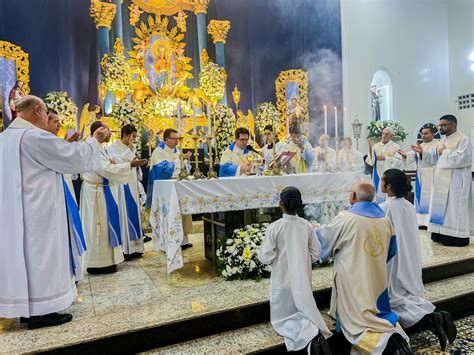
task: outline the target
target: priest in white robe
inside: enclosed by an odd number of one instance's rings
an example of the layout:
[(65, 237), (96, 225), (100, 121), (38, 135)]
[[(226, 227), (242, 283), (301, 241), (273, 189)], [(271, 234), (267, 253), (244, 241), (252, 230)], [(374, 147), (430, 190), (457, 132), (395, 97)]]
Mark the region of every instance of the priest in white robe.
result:
[(248, 158), (258, 158), (259, 156), (248, 143), (250, 138), (250, 131), (246, 128), (241, 127), (236, 129), (235, 134), (235, 142), (230, 145), (223, 153), (220, 159), (219, 177), (239, 176), (252, 171), (252, 165)]
[(364, 163), (362, 154), (352, 145), (352, 139), (349, 137), (343, 137), (343, 148), (338, 153), (338, 170), (344, 172), (351, 172), (349, 171), (358, 172), (363, 172), (364, 168)]
[(444, 135), (434, 150), (430, 153), (424, 151), (421, 145), (411, 146), (415, 152), (421, 154), (423, 159), (429, 164), (436, 165), (430, 204), (430, 213), (428, 229), (431, 233), (432, 240), (447, 246), (465, 246), (469, 244), (469, 210), (471, 182), (471, 168), (472, 160), (471, 153), (472, 149), (469, 138), (457, 130), (457, 118), (452, 115), (446, 115), (440, 118), (439, 125), (440, 133)]
[(401, 349), (400, 354), (410, 353), (407, 344), (409, 339), (398, 323), (399, 317), (390, 308), (388, 289), (387, 263), (395, 256), (397, 248), (396, 238), (390, 221), (386, 218), (383, 210), (376, 204), (372, 202), (375, 196), (375, 189), (370, 183), (358, 182), (352, 186), (349, 201), (352, 206), (350, 210), (341, 212), (330, 224), (317, 229), (316, 233), (321, 245), (321, 259), (325, 261), (334, 256), (334, 275), (330, 313), (337, 323), (336, 328), (352, 345), (354, 350), (367, 354), (382, 354), (386, 349), (389, 354)]
[(286, 145), (285, 150), (290, 151), (296, 153), (290, 161), (290, 165), (295, 173), (306, 173), (311, 172), (312, 167), (314, 159), (314, 153), (313, 148), (311, 144), (307, 138), (303, 137), (300, 127), (297, 125), (292, 125), (289, 130), (290, 136), (290, 141)]
[(306, 348), (311, 343), (308, 353), (314, 353), (310, 350), (320, 347), (320, 351), (315, 353), (324, 354), (329, 346), (325, 340), (332, 335), (327, 327), (319, 311), (314, 299), (311, 285), (312, 275), (312, 263), (318, 260), (320, 256), (320, 246), (311, 223), (300, 217), (295, 212), (303, 207), (300, 191), (294, 187), (286, 187), (280, 194), (280, 206), (283, 212), (283, 217), (268, 227), (259, 254), (260, 262), (272, 265), (270, 301), (271, 322), (276, 332), (285, 338), (285, 344), (288, 351), (296, 351)]
[(441, 350), (445, 350), (447, 339), (452, 343), (456, 336), (456, 328), (449, 313), (444, 311), (437, 311), (434, 305), (424, 297), (424, 289), (422, 277), (422, 263), (420, 239), (415, 208), (406, 198), (412, 188), (405, 173), (397, 169), (388, 169), (382, 177), (382, 191), (387, 193), (387, 200), (380, 206), (385, 212), (394, 227), (397, 238), (397, 253), (388, 264), (389, 284), (389, 295), (391, 308), (400, 318), (400, 324), (405, 328), (409, 328), (415, 325), (430, 329), (439, 339)]
[(322, 134), (319, 139), (319, 146), (314, 149), (314, 159), (312, 167), (312, 172), (327, 173), (331, 173), (336, 172), (337, 168), (337, 158), (336, 151), (329, 146), (329, 135), (325, 134)]
[[(178, 131), (168, 128), (163, 132), (163, 141), (159, 143), (153, 152), (150, 162), (150, 170), (148, 178), (147, 198), (146, 207), (150, 209), (153, 199), (153, 191), (155, 181), (173, 179), (177, 179), (182, 169), (187, 167), (181, 167), (180, 152), (177, 147), (178, 143)], [(182, 215), (183, 231), (184, 236), (181, 244), (181, 248), (184, 249), (192, 247), (192, 245), (189, 241), (188, 237), (192, 230), (192, 215)], [(192, 153), (189, 152), (183, 155), (183, 159), (186, 164)]]
[[(121, 229), (124, 237), (122, 241), (122, 245), (125, 259), (129, 260), (133, 257), (141, 256), (144, 252), (144, 248), (143, 233), (141, 223), (141, 207), (139, 191), (139, 176), (141, 176), (141, 169), (136, 167), (131, 170), (130, 178), (127, 183), (118, 185), (118, 201), (120, 212)], [(135, 141), (138, 131), (133, 125), (127, 124), (121, 128), (121, 139), (111, 144), (107, 151), (109, 158), (119, 164), (130, 162), (137, 157), (134, 151), (134, 147)]]
[(68, 236), (68, 226), (62, 175), (94, 170), (100, 166), (98, 141), (104, 141), (106, 134), (103, 130), (99, 130), (87, 141), (81, 144), (65, 142), (46, 131), (48, 119), (46, 106), (42, 100), (33, 96), (25, 96), (18, 105), (18, 117), (0, 137), (0, 194), (2, 201), (0, 208), (0, 261), (5, 266), (0, 268), (0, 317), (8, 318), (23, 317), (29, 318), (28, 325), (29, 329), (61, 324), (72, 320), (72, 315), (55, 313), (68, 308), (77, 296), (72, 270)]
[[(432, 187), (434, 180), (434, 165), (428, 163), (426, 159), (422, 159), (421, 155), (413, 151), (407, 152), (400, 150), (399, 153), (405, 161), (405, 165), (408, 166), (414, 164), (416, 169), (415, 188), (415, 205), (419, 226), (427, 229), (429, 222), (429, 209)], [(422, 141), (421, 146), (425, 152), (431, 153), (436, 148), (438, 141), (434, 139), (435, 131), (431, 126), (422, 127), (421, 133)]]
[(262, 150), (264, 158), (264, 170), (269, 170), (269, 165), (273, 162), (274, 156), (274, 152), (276, 157), (285, 150), (285, 144), (279, 141), (277, 136), (274, 130), (272, 125), (268, 125), (264, 127), (264, 136), (265, 144)]
[(373, 167), (372, 181), (376, 190), (376, 200), (379, 204), (384, 201), (386, 197), (381, 191), (380, 182), (381, 177), (386, 170), (393, 168), (403, 170), (404, 162), (401, 156), (398, 152), (400, 150), (400, 146), (392, 140), (394, 133), (391, 128), (385, 127), (382, 132), (382, 137), (381, 141), (373, 145), (373, 141), (369, 140), (369, 153), (366, 159), (367, 164)]
[[(72, 269), (76, 282), (82, 281), (84, 273), (83, 266), (83, 255), (87, 249), (81, 220), (75, 192), (73, 184), (73, 180), (78, 178), (78, 174), (63, 174), (63, 182), (69, 231), (69, 241), (72, 259), (71, 261)], [(56, 136), (58, 135), (61, 125), (61, 120), (56, 110), (48, 109), (48, 123), (46, 130)], [(76, 142), (79, 138), (79, 134), (76, 132), (66, 139), (69, 142)]]
[[(100, 154), (102, 166), (94, 172), (88, 172), (80, 175), (83, 182), (81, 190), (80, 209), (84, 232), (88, 250), (85, 254), (84, 263), (88, 273), (93, 274), (103, 274), (117, 272), (117, 265), (124, 261), (122, 249), (122, 244), (125, 237), (121, 228), (118, 195), (118, 185), (128, 183), (131, 173), (131, 168), (146, 164), (146, 160), (133, 159), (130, 163), (118, 163), (111, 161), (103, 147), (100, 147)], [(106, 142), (110, 140), (110, 132), (105, 124), (100, 121), (96, 121), (91, 126), (91, 134), (101, 127), (107, 128), (108, 135)]]

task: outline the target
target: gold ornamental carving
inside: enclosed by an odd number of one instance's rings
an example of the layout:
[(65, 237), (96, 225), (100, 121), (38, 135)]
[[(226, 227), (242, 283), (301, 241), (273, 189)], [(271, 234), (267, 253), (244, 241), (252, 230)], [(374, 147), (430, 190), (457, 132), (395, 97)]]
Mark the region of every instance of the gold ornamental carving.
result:
[[(278, 136), (282, 141), (287, 134), (288, 134), (287, 129), (292, 123), (298, 123), (301, 127), (303, 134), (308, 135), (309, 131), (308, 94), (308, 73), (300, 69), (292, 69), (281, 72), (275, 82), (277, 105), (276, 105), (281, 114)], [(296, 99), (298, 107), (297, 112), (292, 113), (289, 109), (288, 104), (289, 98), (287, 94), (288, 83), (298, 84), (298, 94)]]
[(196, 13), (207, 13), (207, 6), (210, 0), (133, 0), (133, 3), (137, 5), (141, 9), (147, 12), (159, 15), (173, 16), (182, 11), (192, 11)]
[(215, 43), (221, 42), (225, 44), (226, 40), (227, 34), (231, 27), (230, 22), (231, 21), (225, 20), (211, 20), (208, 26), (208, 33), (212, 36), (214, 44)]
[(24, 52), (21, 47), (6, 41), (0, 41), (0, 57), (3, 57), (8, 60), (14, 60), (16, 65), (16, 80), (22, 81), (24, 85), (23, 84), (22, 90), (25, 94), (29, 94), (30, 90), (29, 85), (30, 78), (29, 73), (29, 62), (28, 53)]
[(116, 5), (112, 3), (106, 3), (99, 0), (91, 0), (90, 12), (90, 16), (94, 18), (94, 20), (97, 30), (101, 27), (105, 27), (110, 30), (111, 28), (112, 22), (115, 16), (116, 12)]
[(209, 2), (209, 0), (194, 0), (194, 12), (195, 14), (202, 13), (206, 14)]

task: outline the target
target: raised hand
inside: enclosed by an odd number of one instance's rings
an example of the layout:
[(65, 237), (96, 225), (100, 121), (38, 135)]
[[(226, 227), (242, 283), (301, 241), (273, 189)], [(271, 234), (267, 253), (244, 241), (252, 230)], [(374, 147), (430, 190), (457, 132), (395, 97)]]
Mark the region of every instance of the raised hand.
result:
[(144, 166), (149, 161), (146, 159), (142, 159), (134, 158), (131, 162), (131, 167), (135, 167)]
[(413, 151), (417, 153), (422, 154), (423, 154), (423, 149), (421, 145), (419, 144), (415, 144), (417, 145), (411, 145), (412, 152)]
[(76, 131), (76, 132), (73, 133), (70, 137), (66, 138), (66, 141), (69, 142), (76, 142), (78, 141), (80, 137), (80, 133)]
[(108, 135), (108, 129), (104, 127), (100, 127), (102, 128), (99, 128), (94, 132), (93, 137), (96, 138), (99, 143), (101, 143), (105, 141), (107, 139)]
[(189, 160), (192, 156), (192, 152), (190, 151), (184, 154), (183, 155), (183, 159), (185, 160)]
[(406, 152), (401, 149), (400, 149), (397, 151), (405, 160), (407, 156)]

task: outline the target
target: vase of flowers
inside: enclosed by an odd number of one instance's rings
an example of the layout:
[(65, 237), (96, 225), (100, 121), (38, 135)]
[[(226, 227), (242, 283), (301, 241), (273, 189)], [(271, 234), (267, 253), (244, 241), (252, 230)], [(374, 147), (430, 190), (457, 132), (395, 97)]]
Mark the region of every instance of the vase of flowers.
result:
[(383, 129), (387, 127), (391, 128), (394, 132), (394, 140), (401, 141), (405, 140), (408, 134), (401, 124), (397, 121), (388, 120), (376, 121), (372, 120), (367, 127), (368, 134), (367, 137), (369, 139), (375, 139), (377, 140), (381, 138)]
[(274, 132), (277, 132), (279, 127), (278, 127), (280, 120), (280, 113), (272, 102), (265, 102), (257, 105), (256, 122), (257, 128), (261, 135), (263, 134), (265, 126), (272, 125)]
[(61, 121), (61, 127), (65, 129), (77, 129), (77, 122), (78, 108), (77, 106), (67, 92), (59, 92), (56, 91), (45, 94), (44, 101), (47, 107), (55, 111), (59, 114)]
[(218, 161), (225, 150), (234, 140), (235, 123), (236, 121), (235, 115), (232, 109), (224, 104), (218, 104), (213, 108), (211, 116), (214, 126), (215, 137), (216, 143), (216, 153), (217, 151), (216, 161)]

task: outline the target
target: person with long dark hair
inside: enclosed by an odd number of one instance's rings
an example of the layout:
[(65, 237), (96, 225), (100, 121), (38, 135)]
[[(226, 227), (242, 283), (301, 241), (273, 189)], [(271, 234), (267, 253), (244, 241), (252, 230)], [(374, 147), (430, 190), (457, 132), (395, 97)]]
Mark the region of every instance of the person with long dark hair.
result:
[(272, 265), (271, 278), (271, 291), (270, 300), (271, 322), (275, 330), (285, 338), (286, 347), (288, 351), (298, 351), (309, 347), (309, 354), (330, 354), (330, 349), (326, 339), (332, 335), (325, 323), (319, 311), (313, 296), (311, 284), (312, 276), (312, 261), (318, 260), (321, 253), (320, 246), (311, 223), (302, 218), (298, 217), (297, 212), (303, 205), (300, 191), (294, 187), (286, 187), (280, 194), (280, 207), (283, 212), (283, 217), (270, 225), (267, 230), (259, 255), (260, 262)]
[(434, 305), (424, 297), (424, 290), (422, 278), (422, 267), (420, 238), (415, 208), (406, 198), (412, 187), (405, 173), (397, 169), (388, 169), (382, 177), (381, 184), (382, 191), (388, 195), (387, 200), (380, 205), (394, 226), (397, 240), (398, 251), (388, 265), (389, 279), (389, 295), (391, 308), (400, 318), (399, 322), (405, 329), (418, 325), (429, 329), (438, 337), (441, 349), (445, 350), (447, 338), (452, 344), (456, 336), (456, 328), (448, 312), (436, 310)]

